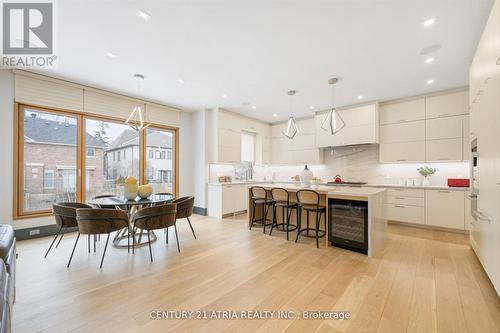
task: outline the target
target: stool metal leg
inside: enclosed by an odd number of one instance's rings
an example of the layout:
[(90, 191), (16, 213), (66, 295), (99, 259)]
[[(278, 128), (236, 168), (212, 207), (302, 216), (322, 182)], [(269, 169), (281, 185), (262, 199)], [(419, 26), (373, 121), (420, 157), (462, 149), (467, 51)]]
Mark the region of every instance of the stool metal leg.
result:
[(289, 239), (289, 222), (290, 218), (289, 213), (289, 208), (287, 205), (286, 210), (286, 235), (288, 241)]
[(320, 223), (321, 213), (321, 212), (317, 213), (316, 214), (316, 232), (315, 230), (316, 236), (316, 247), (319, 248), (319, 241), (318, 232)]
[(299, 205), (299, 207), (297, 209), (297, 225), (298, 223), (297, 233), (295, 241), (297, 243), (301, 230), (301, 216), (302, 210)]
[(274, 229), (275, 224), (277, 224), (276, 210), (276, 206), (274, 202), (272, 204), (272, 222), (271, 229), (269, 235), (272, 235), (273, 227)]
[(308, 210), (307, 210), (307, 226), (306, 235), (309, 236), (310, 220), (309, 222), (310, 218), (309, 220), (310, 211)]

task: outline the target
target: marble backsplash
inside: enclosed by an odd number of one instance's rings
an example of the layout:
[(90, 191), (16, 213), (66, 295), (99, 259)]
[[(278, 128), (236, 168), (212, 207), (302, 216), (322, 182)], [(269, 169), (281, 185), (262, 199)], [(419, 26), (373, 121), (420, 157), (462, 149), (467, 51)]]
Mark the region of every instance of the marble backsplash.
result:
[[(469, 162), (428, 163), (379, 164), (379, 150), (377, 145), (367, 145), (363, 146), (340, 147), (332, 149), (325, 149), (324, 154), (324, 164), (320, 165), (309, 165), (308, 168), (312, 171), (314, 175), (320, 177), (324, 182), (333, 181), (335, 174), (341, 174), (343, 181), (361, 181), (373, 184), (397, 184), (402, 185), (406, 181), (412, 184), (414, 179), (417, 185), (421, 185), (422, 177), (416, 170), (418, 167), (427, 165), (439, 169), (431, 178), (431, 185), (442, 186), (446, 185), (448, 178), (469, 178)], [(266, 178), (271, 178), (276, 181), (289, 181), (291, 177), (300, 173), (304, 165), (288, 166), (271, 165), (273, 166), (254, 166), (254, 180), (262, 180)]]

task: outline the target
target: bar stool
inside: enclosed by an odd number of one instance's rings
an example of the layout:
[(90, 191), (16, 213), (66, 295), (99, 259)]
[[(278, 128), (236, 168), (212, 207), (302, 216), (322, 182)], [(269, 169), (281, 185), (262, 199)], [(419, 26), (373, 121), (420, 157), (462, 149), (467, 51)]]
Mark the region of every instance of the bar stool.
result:
[[(306, 237), (315, 238), (316, 240), (316, 247), (319, 248), (319, 238), (325, 237), (326, 233), (325, 230), (320, 230), (321, 216), (324, 212), (326, 217), (326, 207), (320, 205), (320, 195), (316, 191), (310, 190), (300, 190), (296, 192), (298, 204), (298, 230), (295, 242), (297, 242), (300, 234), (306, 230)], [(301, 228), (302, 210), (306, 210), (307, 222), (307, 228)], [(316, 221), (315, 228), (310, 228), (310, 216), (309, 218), (311, 212), (315, 214)], [(315, 232), (315, 236), (309, 236), (309, 231)]]
[[(268, 221), (267, 216), (269, 208), (272, 206), (272, 201), (268, 193), (265, 188), (258, 186), (252, 186), (251, 189), (252, 214), (252, 219), (249, 227), (250, 231), (255, 222), (259, 225), (263, 226), (263, 232), (266, 233), (266, 226), (271, 225), (267, 223)], [(263, 215), (261, 219), (255, 219), (256, 208), (258, 205), (262, 205)]]
[[(271, 188), (272, 208), (272, 224), (269, 236), (271, 235), (275, 226), (278, 231), (286, 232), (287, 240), (289, 240), (289, 232), (297, 229), (299, 227), (295, 224), (290, 224), (290, 220), (291, 214), (293, 210), (298, 208), (298, 204), (290, 201), (290, 193), (286, 189), (282, 188)], [(278, 224), (277, 219), (276, 212), (281, 206), (282, 212), (282, 222)], [(282, 225), (282, 229), (278, 228)]]

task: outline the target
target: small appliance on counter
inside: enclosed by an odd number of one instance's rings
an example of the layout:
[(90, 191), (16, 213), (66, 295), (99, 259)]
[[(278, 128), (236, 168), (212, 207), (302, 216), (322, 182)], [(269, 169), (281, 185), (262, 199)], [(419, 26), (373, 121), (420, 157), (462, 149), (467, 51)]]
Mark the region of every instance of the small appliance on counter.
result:
[(449, 178), (447, 181), (447, 185), (450, 187), (469, 187), (470, 185), (470, 180), (465, 178)]

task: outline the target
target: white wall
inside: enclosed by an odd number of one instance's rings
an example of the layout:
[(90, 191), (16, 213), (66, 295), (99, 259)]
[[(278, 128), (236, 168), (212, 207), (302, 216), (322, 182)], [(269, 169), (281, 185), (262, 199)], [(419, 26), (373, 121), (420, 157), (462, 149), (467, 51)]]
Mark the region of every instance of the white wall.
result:
[[(20, 229), (40, 226), (54, 224), (53, 216), (37, 218), (23, 219), (13, 221), (12, 217), (13, 207), (13, 195), (12, 195), (14, 179), (13, 178), (13, 130), (14, 122), (13, 118), (14, 114), (13, 110), (14, 102), (14, 75), (12, 71), (8, 70), (0, 70), (0, 136), (1, 140), (0, 149), (0, 156), (4, 157), (0, 165), (0, 174), (3, 180), (2, 185), (4, 193), (0, 207), (0, 223), (5, 223), (12, 224), (15, 229)], [(181, 112), (180, 116), (179, 137), (179, 188), (180, 196), (195, 195), (194, 187), (193, 169), (193, 145), (192, 114), (185, 112)], [(159, 121), (162, 117), (155, 112), (155, 121)]]
[(193, 183), (193, 188), (195, 199), (195, 206), (197, 207), (206, 208), (206, 186), (207, 172), (206, 167), (207, 155), (210, 147), (207, 147), (208, 140), (206, 139), (207, 131), (206, 131), (208, 111), (202, 110), (203, 111), (198, 111), (192, 114), (192, 144), (189, 148), (193, 155), (192, 166), (193, 164), (193, 172), (191, 176)]

